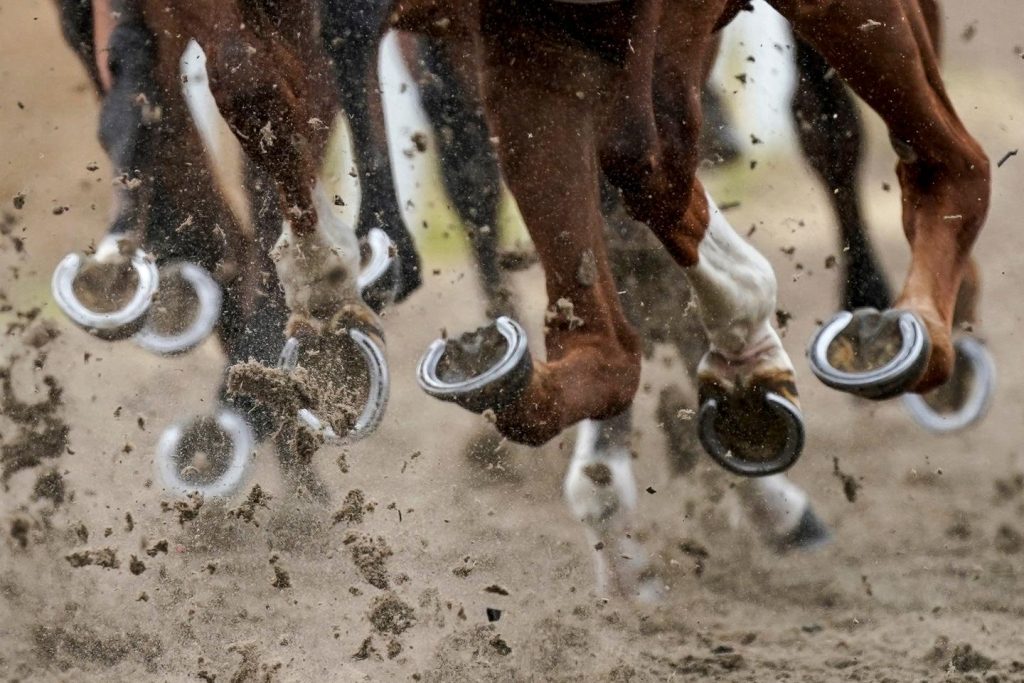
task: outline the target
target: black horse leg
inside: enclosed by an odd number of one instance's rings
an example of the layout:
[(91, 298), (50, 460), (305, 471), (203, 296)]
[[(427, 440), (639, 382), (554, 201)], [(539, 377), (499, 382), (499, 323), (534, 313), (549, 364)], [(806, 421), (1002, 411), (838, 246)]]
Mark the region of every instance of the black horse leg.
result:
[(382, 228), (396, 246), (400, 265), (400, 281), (395, 299), (400, 302), (422, 284), (420, 260), (412, 238), (403, 220), (397, 198), (385, 131), (378, 70), (379, 46), (386, 24), (389, 5), (378, 0), (324, 0), (322, 34), (326, 48), (334, 64), (339, 95), (350, 125), (361, 193), (357, 235), (364, 238), (372, 228)]
[(482, 287), (487, 303), (487, 315), (492, 318), (502, 315), (514, 316), (513, 305), (498, 263), (498, 246), (500, 238), (498, 223), (498, 208), (501, 196), (501, 178), (497, 158), (483, 114), (483, 105), (478, 93), (461, 80), (450, 58), (444, 41), (425, 36), (420, 42), (420, 64), (427, 74), (420, 84), (422, 105), (436, 133), (442, 180), (453, 206), (468, 231)]
[(95, 52), (92, 0), (58, 0), (57, 4), (62, 32), (65, 40), (82, 63), (97, 91), (102, 93), (102, 87)]
[(796, 61), (798, 80), (792, 103), (792, 110), (799, 139), (806, 158), (825, 186), (839, 224), (842, 253), (840, 259), (844, 271), (842, 305), (848, 310), (864, 307), (873, 307), (883, 311), (892, 301), (891, 293), (868, 237), (861, 211), (857, 180), (862, 151), (862, 125), (851, 93), (822, 57), (810, 46), (796, 37)]

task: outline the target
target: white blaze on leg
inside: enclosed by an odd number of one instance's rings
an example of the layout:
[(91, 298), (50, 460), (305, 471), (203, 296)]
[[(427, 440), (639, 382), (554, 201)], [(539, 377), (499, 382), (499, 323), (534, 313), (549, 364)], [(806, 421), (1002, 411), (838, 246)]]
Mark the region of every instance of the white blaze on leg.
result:
[(594, 558), (599, 594), (613, 591), (649, 602), (657, 600), (659, 592), (656, 584), (644, 575), (648, 565), (647, 555), (641, 545), (630, 537), (630, 522), (637, 503), (636, 482), (633, 474), (629, 444), (631, 423), (628, 411), (622, 415), (605, 421), (585, 420), (579, 423), (573, 457), (564, 481), (564, 493), (573, 515), (584, 524)]
[(775, 538), (782, 537), (796, 528), (808, 505), (808, 496), (802, 489), (782, 474), (764, 477), (744, 479), (736, 488), (741, 502), (755, 524), (764, 532)]
[(271, 253), (284, 291), (288, 307), (294, 313), (307, 315), (312, 311), (336, 311), (346, 304), (361, 302), (356, 286), (359, 264), (359, 250), (353, 227), (347, 225), (335, 214), (332, 203), (318, 184), (313, 193), (317, 219), (316, 229), (306, 235), (295, 235), (289, 220), (284, 221), (281, 234)]
[(711, 352), (733, 362), (747, 361), (763, 366), (766, 361), (782, 369), (792, 370), (792, 366), (770, 321), (776, 306), (777, 283), (771, 265), (763, 256), (736, 233), (708, 194), (709, 224), (698, 250), (698, 262), (684, 271), (696, 296), (699, 312), (709, 338)]

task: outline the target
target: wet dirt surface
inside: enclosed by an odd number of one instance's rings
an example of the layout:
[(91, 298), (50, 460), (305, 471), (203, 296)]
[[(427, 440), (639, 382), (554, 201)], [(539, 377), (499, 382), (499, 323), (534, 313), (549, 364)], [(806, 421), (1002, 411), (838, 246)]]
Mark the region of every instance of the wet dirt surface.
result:
[[(261, 447), (248, 483), (230, 501), (179, 501), (160, 488), (152, 458), (162, 427), (214, 404), (223, 361), (213, 343), (174, 360), (151, 357), (130, 345), (97, 341), (62, 321), (47, 296), (48, 278), (60, 257), (102, 235), (109, 207), (110, 171), (94, 136), (96, 109), (84, 73), (61, 41), (49, 2), (1, 0), (0, 73), (7, 83), (0, 104), (0, 211), (10, 214), (0, 238), (0, 335), (21, 311), (40, 305), (61, 333), (38, 349), (20, 331), (0, 337), (0, 367), (8, 367), (17, 404), (46, 405), (55, 379), (60, 402), (30, 425), (17, 422), (20, 408), (0, 415), (0, 444), (49, 443), (46, 456), (10, 471), (0, 500), (0, 675), (6, 680), (119, 680), (724, 681), (1024, 681), (1024, 575), (1024, 462), (1020, 448), (1024, 376), (1018, 353), (1024, 272), (1015, 245), (1024, 169), (1018, 156), (996, 170), (993, 209), (976, 251), (984, 270), (983, 330), (1002, 373), (990, 417), (976, 430), (941, 439), (913, 426), (897, 402), (864, 404), (815, 384), (802, 355), (807, 338), (835, 310), (837, 269), (794, 266), (823, 263), (837, 251), (824, 198), (793, 160), (759, 158), (757, 169), (707, 178), (720, 203), (743, 199), (727, 217), (773, 261), (780, 279), (780, 304), (792, 315), (784, 341), (796, 365), (809, 439), (794, 473), (835, 535), (834, 544), (813, 555), (774, 555), (737, 512), (732, 480), (702, 461), (686, 477), (673, 477), (655, 416), (660, 390), (684, 371), (660, 346), (644, 370), (633, 449), (640, 499), (634, 537), (646, 546), (667, 589), (662, 605), (638, 608), (593, 594), (591, 550), (560, 496), (572, 435), (535, 450), (506, 446), (509, 476), (482, 477), (461, 451), (487, 421), (423, 395), (414, 383), (415, 362), (442, 325), (450, 330), (476, 329), (485, 319), (462, 265), (441, 264), (425, 288), (385, 318), (394, 383), (390, 409), (378, 433), (357, 445), (320, 448), (313, 461), (332, 495), (329, 505), (315, 505), (288, 492), (270, 445)], [(1024, 107), (1016, 0), (949, 3), (947, 74), (962, 115), (993, 159), (1021, 145), (1019, 116)], [(898, 201), (884, 134), (871, 118), (871, 154), (864, 176), (869, 217), (890, 274), (906, 265)], [(545, 306), (537, 268), (515, 274), (531, 339), (538, 339)], [(360, 566), (351, 548), (363, 543), (386, 570), (387, 587)], [(833, 458), (859, 486), (852, 502), (833, 472)], [(31, 439), (48, 433), (48, 418), (64, 435)], [(975, 21), (971, 41), (960, 35)]]

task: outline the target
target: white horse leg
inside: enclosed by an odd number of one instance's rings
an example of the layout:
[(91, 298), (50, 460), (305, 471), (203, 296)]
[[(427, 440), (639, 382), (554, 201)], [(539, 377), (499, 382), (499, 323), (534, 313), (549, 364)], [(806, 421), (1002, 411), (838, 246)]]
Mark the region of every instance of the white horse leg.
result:
[(771, 264), (739, 236), (707, 195), (709, 224), (699, 246), (699, 262), (684, 270), (698, 304), (698, 311), (708, 336), (709, 350), (700, 363), (698, 373), (701, 407), (698, 424), (702, 443), (713, 459), (729, 471), (748, 476), (761, 476), (783, 471), (795, 461), (802, 449), (804, 430), (796, 394), (794, 368), (770, 322), (776, 309), (777, 284)]
[(650, 572), (648, 559), (642, 545), (631, 536), (631, 519), (637, 503), (636, 483), (633, 475), (630, 448), (631, 410), (604, 421), (586, 420), (579, 423), (573, 456), (564, 481), (564, 493), (573, 515), (583, 523), (595, 562), (598, 593), (617, 594), (647, 602), (659, 599), (659, 589), (654, 576)]
[(813, 510), (806, 492), (781, 473), (766, 477), (742, 479), (736, 489), (744, 510), (770, 546), (780, 553), (792, 550), (814, 550), (829, 542), (831, 538), (828, 528)]

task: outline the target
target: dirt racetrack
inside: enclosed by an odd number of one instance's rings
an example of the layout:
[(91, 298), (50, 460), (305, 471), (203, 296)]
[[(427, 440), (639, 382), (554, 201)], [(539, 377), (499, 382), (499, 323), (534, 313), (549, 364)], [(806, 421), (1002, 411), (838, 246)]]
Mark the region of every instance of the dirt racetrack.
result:
[[(938, 439), (915, 427), (897, 402), (865, 405), (822, 387), (808, 372), (802, 350), (816, 323), (835, 308), (836, 270), (823, 267), (836, 240), (824, 198), (790, 151), (767, 147), (734, 169), (705, 176), (720, 202), (742, 201), (729, 215), (737, 229), (758, 226), (751, 239), (778, 268), (781, 307), (793, 314), (784, 340), (798, 368), (810, 439), (804, 457), (792, 472), (836, 533), (834, 544), (814, 554), (775, 556), (740, 516), (727, 478), (705, 465), (685, 479), (669, 477), (661, 434), (652, 418), (659, 388), (682, 369), (660, 354), (646, 370), (635, 443), (641, 497), (637, 534), (653, 554), (668, 591), (662, 605), (640, 608), (594, 595), (590, 551), (561, 499), (561, 480), (571, 447), (571, 433), (538, 450), (516, 448), (501, 467), (483, 472), (467, 463), (462, 448), (486, 421), (424, 396), (414, 385), (414, 362), (441, 325), (456, 331), (478, 324), (483, 312), (462, 261), (434, 258), (426, 288), (386, 317), (394, 384), (390, 411), (376, 436), (348, 448), (324, 448), (317, 464), (334, 497), (327, 509), (296, 499), (284, 491), (271, 449), (263, 446), (244, 491), (222, 505), (208, 500), (198, 511), (160, 491), (151, 458), (163, 426), (212, 402), (222, 361), (214, 342), (181, 359), (155, 359), (127, 343), (105, 344), (66, 324), (49, 300), (48, 279), (59, 257), (101, 236), (109, 207), (110, 168), (95, 139), (97, 107), (84, 73), (60, 38), (53, 6), (41, 0), (0, 0), (0, 333), (0, 367), (10, 367), (14, 394), (23, 402), (45, 402), (49, 375), (63, 388), (58, 405), (0, 417), (4, 465), (15, 450), (49, 456), (12, 474), (0, 493), (0, 676), (6, 680), (429, 681), (699, 681), (1024, 681), (1024, 369), (1017, 346), (1024, 307), (1020, 217), (1024, 212), (1024, 155), (996, 167), (992, 212), (975, 251), (985, 271), (984, 332), (1001, 371), (995, 403), (985, 423), (964, 434)], [(1018, 0), (946, 1), (948, 84), (961, 115), (994, 161), (1024, 145), (1024, 9)], [(870, 155), (864, 178), (869, 218), (891, 274), (906, 260), (891, 154), (877, 118), (870, 121)], [(538, 270), (516, 276), (535, 327), (542, 305)], [(41, 329), (18, 316), (38, 305), (60, 334), (40, 348)], [(834, 461), (861, 486), (851, 501), (833, 472)], [(233, 515), (256, 483), (272, 498)], [(487, 608), (501, 609), (500, 620), (488, 623)]]

